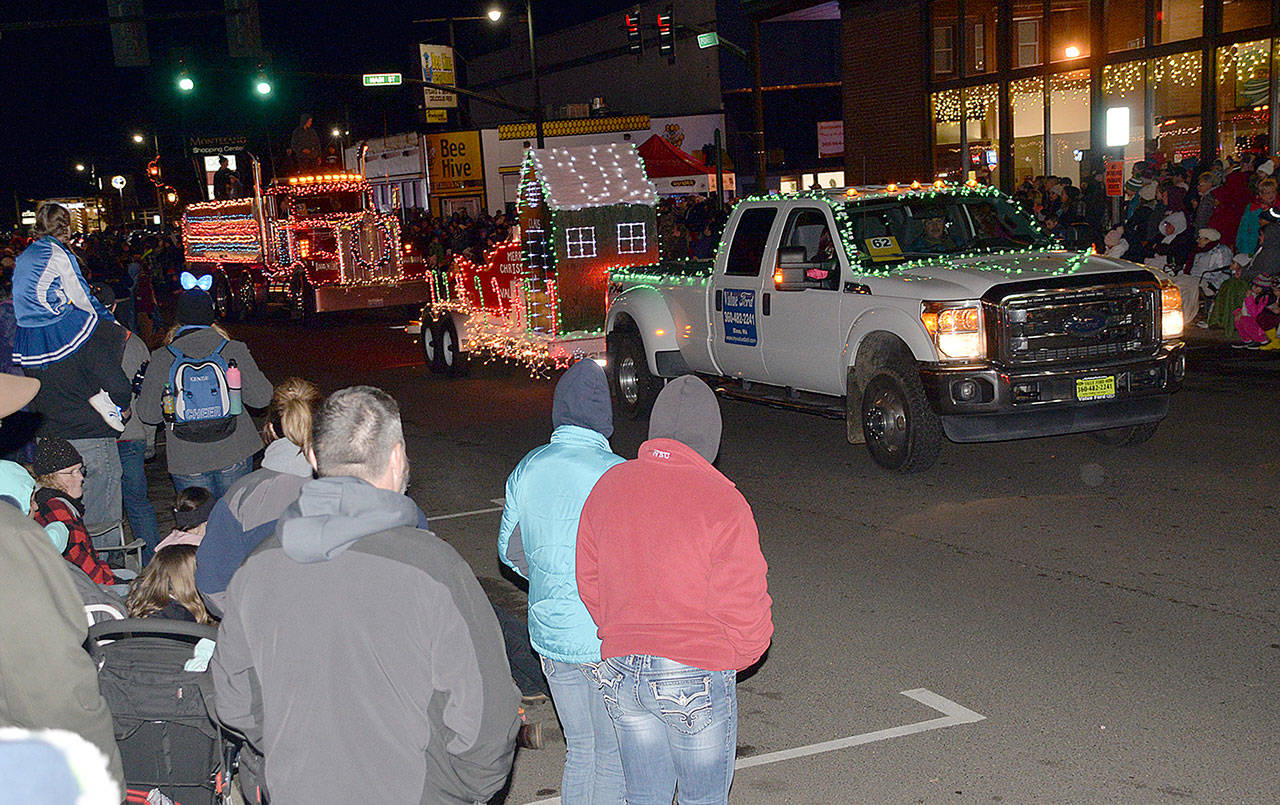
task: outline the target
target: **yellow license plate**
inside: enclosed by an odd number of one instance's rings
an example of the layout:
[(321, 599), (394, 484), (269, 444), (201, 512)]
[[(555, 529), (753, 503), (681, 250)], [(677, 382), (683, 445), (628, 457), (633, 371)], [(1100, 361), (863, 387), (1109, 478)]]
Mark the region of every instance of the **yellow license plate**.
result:
[(1101, 376), (1097, 377), (1080, 378), (1076, 379), (1076, 392), (1077, 400), (1081, 401), (1111, 399), (1115, 397), (1115, 376)]

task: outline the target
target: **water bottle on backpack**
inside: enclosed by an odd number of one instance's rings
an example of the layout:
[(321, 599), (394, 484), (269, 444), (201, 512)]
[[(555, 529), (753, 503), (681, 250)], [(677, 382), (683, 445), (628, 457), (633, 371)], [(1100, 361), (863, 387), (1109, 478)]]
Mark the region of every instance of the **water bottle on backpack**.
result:
[(234, 358), (229, 360), (226, 375), (229, 393), (230, 407), (230, 412), (233, 416), (242, 413), (243, 409), (242, 398), (242, 382), (241, 373)]

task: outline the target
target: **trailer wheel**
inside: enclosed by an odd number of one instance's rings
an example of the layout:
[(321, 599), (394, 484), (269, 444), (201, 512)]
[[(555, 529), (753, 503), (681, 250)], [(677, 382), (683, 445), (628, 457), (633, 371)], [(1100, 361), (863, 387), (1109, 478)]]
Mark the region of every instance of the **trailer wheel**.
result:
[(458, 377), (465, 376), (468, 372), (469, 354), (462, 350), (462, 346), (452, 317), (447, 316), (442, 319), (440, 330), (438, 354), (444, 371), (449, 377)]
[(627, 419), (637, 420), (647, 416), (663, 385), (662, 380), (651, 374), (639, 334), (623, 331), (610, 339), (608, 360), (610, 385), (620, 413)]
[(1098, 431), (1091, 431), (1088, 435), (1096, 441), (1104, 445), (1116, 447), (1137, 445), (1148, 441), (1155, 433), (1159, 425), (1159, 421)]
[(442, 319), (423, 319), (421, 336), (424, 361), (431, 374), (439, 374), (445, 371), (440, 345), (441, 339)]
[(863, 393), (861, 405), (863, 434), (871, 456), (881, 467), (904, 473), (924, 471), (935, 462), (939, 454), (943, 436), (940, 417), (930, 407), (917, 372), (900, 360), (892, 364), (875, 368)]

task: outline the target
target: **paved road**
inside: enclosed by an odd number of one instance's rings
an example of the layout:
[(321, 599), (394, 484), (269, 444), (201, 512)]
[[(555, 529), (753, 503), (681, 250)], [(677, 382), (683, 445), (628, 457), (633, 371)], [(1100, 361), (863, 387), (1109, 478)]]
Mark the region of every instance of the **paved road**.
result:
[[(738, 484), (756, 513), (770, 573), (776, 635), (764, 663), (740, 681), (740, 759), (943, 717), (904, 692), (923, 688), (986, 718), (742, 769), (734, 779), (733, 803), (1062, 802), (1273, 802), (1280, 799), (1280, 549), (1280, 482), (1280, 357), (1237, 352), (1207, 342), (1193, 349), (1188, 386), (1151, 443), (1115, 450), (1081, 436), (987, 445), (947, 445), (932, 471), (905, 477), (885, 473), (843, 438), (843, 423), (726, 401), (721, 469)], [(271, 377), (300, 373), (330, 388), (362, 381), (386, 387), (402, 403), (414, 476), (410, 493), (432, 517), (493, 507), (512, 465), (548, 436), (552, 382), (530, 380), (524, 371), (490, 364), (452, 382), (427, 374), (412, 343), (383, 320), (339, 320), (312, 332), (286, 324), (241, 328)], [(436, 519), (435, 525), (503, 601), (519, 603), (523, 594), (500, 571), (494, 547), (498, 513)], [(519, 757), (507, 803), (530, 803), (558, 795), (562, 744)], [(644, 437), (643, 424), (619, 423), (613, 447), (630, 458)]]

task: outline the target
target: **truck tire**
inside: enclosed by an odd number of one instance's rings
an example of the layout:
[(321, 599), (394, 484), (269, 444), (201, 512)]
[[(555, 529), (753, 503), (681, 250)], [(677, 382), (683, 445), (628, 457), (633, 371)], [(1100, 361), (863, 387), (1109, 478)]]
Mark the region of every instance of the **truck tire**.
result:
[(457, 333), (456, 327), (451, 317), (446, 316), (442, 321), (439, 331), (438, 354), (444, 372), (451, 377), (460, 377), (466, 375), (468, 371), (468, 353), (464, 352)]
[(251, 279), (245, 279), (239, 289), (236, 300), (238, 310), (237, 315), (240, 320), (249, 321), (255, 318), (258, 312), (256, 289)]
[(442, 374), (445, 370), (440, 348), (440, 335), (441, 320), (430, 320), (423, 318), (421, 337), (423, 353), (425, 364), (432, 374)]
[(214, 311), (218, 319), (224, 321), (232, 321), (235, 304), (229, 281), (222, 273), (214, 273), (213, 282), (210, 294), (213, 303)]
[(611, 339), (608, 358), (610, 385), (620, 414), (627, 419), (638, 420), (647, 416), (662, 387), (662, 381), (650, 373), (642, 342), (638, 334), (630, 332), (621, 332)]
[(918, 375), (913, 368), (900, 361), (890, 365), (877, 367), (873, 372), (862, 395), (861, 406), (863, 432), (867, 447), (876, 463), (887, 469), (907, 473), (925, 470), (935, 462), (939, 454), (943, 437), (940, 419), (930, 406)]
[(1153, 436), (1159, 425), (1159, 421), (1098, 431), (1091, 431), (1088, 435), (1101, 444), (1117, 447), (1138, 445), (1147, 441)]

